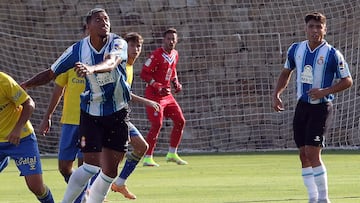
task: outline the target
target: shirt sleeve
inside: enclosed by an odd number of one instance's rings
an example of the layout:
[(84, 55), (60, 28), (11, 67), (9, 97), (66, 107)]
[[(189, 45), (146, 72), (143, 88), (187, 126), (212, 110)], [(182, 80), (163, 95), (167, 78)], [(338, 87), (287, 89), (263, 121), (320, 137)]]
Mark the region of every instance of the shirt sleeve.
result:
[(68, 82), (68, 71), (70, 71), (72, 70), (68, 70), (67, 72), (61, 74), (56, 77), (55, 82), (55, 83), (61, 87), (65, 87)]
[(23, 103), (30, 97), (25, 91), (13, 78), (8, 75), (3, 74), (5, 75), (5, 79), (3, 84), (1, 85), (4, 85), (7, 97), (14, 103), (16, 107), (20, 106)]
[(336, 77), (339, 78), (345, 78), (351, 76), (351, 75), (348, 64), (345, 60), (343, 55), (337, 50), (335, 53), (336, 60), (337, 62), (337, 66)]

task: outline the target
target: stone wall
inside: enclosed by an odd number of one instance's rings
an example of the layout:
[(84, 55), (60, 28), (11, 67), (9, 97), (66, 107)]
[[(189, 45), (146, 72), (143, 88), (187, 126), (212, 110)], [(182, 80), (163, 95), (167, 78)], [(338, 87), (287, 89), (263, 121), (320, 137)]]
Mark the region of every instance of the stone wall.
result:
[[(134, 91), (142, 95), (144, 84), (138, 76), (142, 64), (149, 52), (161, 45), (161, 33), (170, 26), (178, 29), (180, 40), (177, 48), (180, 54), (180, 59), (178, 67), (179, 77), (184, 86), (184, 92), (176, 96), (183, 109), (187, 123), (181, 148), (188, 150), (225, 151), (290, 148), (294, 147), (291, 134), (291, 121), (294, 103), (294, 87), (290, 86), (284, 97), (289, 110), (280, 115), (272, 112), (270, 95), (274, 84), (284, 62), (284, 55), (289, 45), (295, 41), (305, 39), (303, 17), (308, 12), (316, 10), (325, 13), (328, 18), (328, 31), (327, 40), (342, 51), (351, 65), (352, 72), (356, 75), (359, 58), (357, 52), (359, 44), (359, 1), (343, 1), (335, 0), (321, 1), (299, 0), (294, 1), (278, 0), (124, 0), (113, 1), (55, 0), (50, 1), (32, 0), (18, 0), (8, 1), (0, 0), (0, 17), (1, 23), (0, 40), (3, 49), (0, 58), (2, 62), (1, 70), (9, 73), (19, 81), (23, 81), (36, 73), (49, 67), (68, 46), (82, 37), (83, 18), (91, 8), (100, 6), (106, 9), (111, 19), (112, 31), (119, 34), (131, 31), (138, 31), (145, 39), (143, 53), (136, 65)], [(28, 91), (36, 99), (37, 109), (32, 118), (34, 126), (38, 125), (47, 106), (51, 94), (52, 84)], [(134, 103), (132, 117), (134, 122), (145, 135), (149, 127), (143, 107)], [(54, 147), (47, 148), (48, 144), (55, 147), (60, 129), (58, 122), (54, 123), (52, 134), (46, 139), (40, 138), (41, 147), (44, 152), (52, 152)], [(172, 122), (165, 120), (157, 150), (166, 150)], [(57, 111), (55, 115), (55, 121), (59, 119), (61, 112)], [(339, 134), (350, 134), (339, 129)], [(359, 105), (356, 99), (354, 107)], [(356, 91), (357, 85), (350, 92)]]

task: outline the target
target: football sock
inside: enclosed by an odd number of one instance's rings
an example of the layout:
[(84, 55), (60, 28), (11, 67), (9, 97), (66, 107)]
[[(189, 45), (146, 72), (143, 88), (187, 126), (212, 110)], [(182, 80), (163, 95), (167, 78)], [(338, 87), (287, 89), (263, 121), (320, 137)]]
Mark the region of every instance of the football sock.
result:
[(114, 178), (112, 178), (106, 175), (101, 171), (100, 172), (98, 176), (93, 183), (90, 188), (89, 197), (87, 201), (85, 202), (90, 203), (96, 203), (103, 202), (105, 198), (106, 197), (112, 182)]
[(37, 196), (37, 199), (42, 203), (54, 203), (54, 200), (51, 192), (49, 188), (45, 185), (45, 190), (44, 194), (40, 195), (41, 196)]
[(141, 158), (142, 157), (139, 157), (132, 152), (131, 153), (127, 153), (127, 158), (122, 170), (118, 178), (116, 179), (115, 184), (119, 186), (124, 185), (125, 185), (126, 180), (135, 169), (137, 164), (138, 164)]
[(303, 180), (308, 192), (309, 200), (317, 200), (318, 196), (318, 194), (317, 187), (315, 182), (313, 168), (311, 167), (305, 167), (307, 168), (302, 168), (302, 176)]
[(62, 203), (66, 203), (73, 202), (80, 194), (83, 191), (87, 184), (89, 179), (94, 175), (100, 170), (100, 167), (85, 163), (73, 172), (70, 178), (63, 198)]
[(169, 153), (171, 153), (176, 154), (177, 152), (177, 148), (171, 147), (169, 147)]
[(327, 200), (328, 198), (328, 189), (327, 178), (327, 174), (326, 169), (324, 165), (319, 165), (321, 166), (315, 167), (313, 168), (315, 180), (316, 186), (317, 184), (318, 195), (318, 199), (321, 200)]

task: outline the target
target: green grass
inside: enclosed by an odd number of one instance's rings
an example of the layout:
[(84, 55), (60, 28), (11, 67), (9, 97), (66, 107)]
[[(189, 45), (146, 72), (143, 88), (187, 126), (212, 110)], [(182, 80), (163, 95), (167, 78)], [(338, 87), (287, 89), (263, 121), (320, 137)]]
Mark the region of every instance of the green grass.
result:
[[(216, 154), (194, 155), (183, 155), (182, 157), (190, 163), (185, 166), (178, 166), (172, 163), (165, 163), (163, 155), (155, 156), (155, 160), (161, 165), (157, 168), (143, 167), (140, 163), (135, 172), (128, 181), (128, 188), (138, 196), (135, 202), (142, 203), (257, 203), (261, 202), (268, 203), (282, 202), (297, 203), (307, 203), (307, 195), (301, 179), (300, 163), (297, 154), (293, 152), (280, 153), (276, 152), (260, 152), (258, 153)], [(329, 192), (332, 203), (349, 203), (360, 202), (360, 195), (358, 191), (360, 187), (360, 155), (355, 151), (351, 152), (335, 151), (324, 151), (323, 158), (328, 170)], [(38, 202), (25, 185), (24, 179), (18, 176), (18, 172), (12, 160), (10, 165), (0, 175), (0, 203), (12, 202), (25, 203)], [(53, 158), (42, 158), (45, 183), (50, 187), (57, 202), (61, 201), (66, 185), (57, 169), (57, 160)], [(110, 192), (107, 199), (111, 202), (124, 202), (131, 201), (124, 198), (118, 193)]]

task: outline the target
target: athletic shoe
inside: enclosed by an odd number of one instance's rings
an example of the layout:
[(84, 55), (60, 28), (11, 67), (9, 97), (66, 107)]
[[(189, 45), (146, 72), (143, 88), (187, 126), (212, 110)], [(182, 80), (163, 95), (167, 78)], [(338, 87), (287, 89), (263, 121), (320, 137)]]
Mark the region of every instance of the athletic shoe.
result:
[(160, 165), (155, 162), (152, 157), (144, 157), (143, 160), (143, 166), (148, 166), (152, 167), (156, 166), (154, 167), (159, 167)]
[[(81, 203), (86, 203), (89, 197), (90, 193), (90, 189), (87, 189), (81, 201)], [(105, 196), (105, 200), (104, 198), (103, 203), (108, 202), (108, 201)]]
[(111, 188), (112, 191), (121, 193), (121, 195), (122, 193), (124, 197), (130, 199), (136, 199), (136, 196), (127, 189), (126, 185), (119, 186), (114, 183), (112, 183)]
[(11, 157), (7, 156), (0, 162), (0, 172), (2, 172), (7, 166), (9, 162), (10, 158)]
[(166, 161), (169, 162), (174, 162), (178, 164), (179, 165), (186, 165), (189, 163), (181, 159), (178, 155), (179, 154), (173, 153), (168, 152), (166, 156)]

